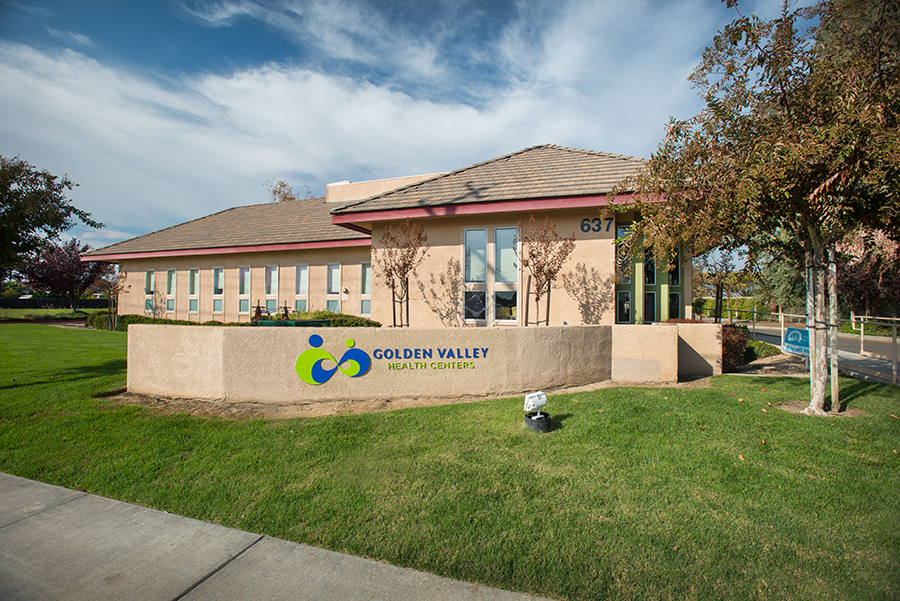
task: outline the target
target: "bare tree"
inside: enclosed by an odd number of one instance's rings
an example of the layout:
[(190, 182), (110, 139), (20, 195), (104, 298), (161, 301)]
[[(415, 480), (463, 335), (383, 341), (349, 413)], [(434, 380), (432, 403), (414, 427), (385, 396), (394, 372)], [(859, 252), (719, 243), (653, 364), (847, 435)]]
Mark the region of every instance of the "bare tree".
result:
[(554, 221), (546, 217), (539, 221), (532, 215), (525, 227), (520, 220), (521, 243), (522, 265), (529, 270), (530, 276), (526, 299), (530, 291), (530, 281), (534, 280), (534, 291), (536, 310), (535, 324), (539, 322), (540, 299), (546, 295), (546, 322), (549, 326), (550, 314), (550, 293), (552, 285), (570, 254), (574, 248), (574, 235), (563, 239), (557, 234)]
[(393, 327), (398, 326), (398, 307), (400, 311), (400, 325), (409, 327), (409, 276), (424, 259), (428, 252), (427, 233), (422, 225), (406, 219), (398, 227), (395, 235), (390, 225), (386, 227), (381, 238), (380, 248), (372, 244), (372, 254), (378, 268), (378, 275), (390, 287), (392, 294), (392, 305)]
[(114, 330), (116, 325), (118, 298), (119, 294), (131, 288), (131, 285), (126, 283), (127, 274), (123, 271), (116, 271), (115, 266), (108, 263), (106, 272), (97, 283), (99, 289), (107, 296), (108, 302), (108, 306), (107, 329)]
[(305, 189), (302, 197), (296, 193), (288, 183), (284, 180), (279, 179), (274, 181), (270, 180), (264, 185), (271, 195), (270, 202), (274, 203), (298, 200), (307, 200), (315, 197), (307, 184), (301, 187)]

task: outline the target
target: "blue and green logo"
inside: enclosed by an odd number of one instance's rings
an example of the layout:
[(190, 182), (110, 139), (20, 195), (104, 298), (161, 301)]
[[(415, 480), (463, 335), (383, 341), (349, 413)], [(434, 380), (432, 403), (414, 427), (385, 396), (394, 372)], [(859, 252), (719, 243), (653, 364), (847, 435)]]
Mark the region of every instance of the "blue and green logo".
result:
[[(323, 342), (322, 336), (313, 333), (308, 340), (311, 348), (301, 353), (296, 362), (296, 371), (301, 380), (312, 385), (319, 385), (327, 383), (338, 369), (349, 377), (359, 377), (367, 373), (371, 364), (371, 359), (367, 353), (354, 347), (356, 342), (352, 339), (348, 339), (344, 342), (348, 348), (338, 361), (332, 354), (320, 348)], [(326, 369), (322, 365), (326, 361), (334, 362), (334, 368)]]

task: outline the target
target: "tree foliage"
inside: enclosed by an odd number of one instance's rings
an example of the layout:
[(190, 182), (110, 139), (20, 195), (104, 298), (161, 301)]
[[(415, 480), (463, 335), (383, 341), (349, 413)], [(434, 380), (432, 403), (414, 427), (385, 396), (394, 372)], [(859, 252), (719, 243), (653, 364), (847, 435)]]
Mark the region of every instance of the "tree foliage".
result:
[(77, 186), (64, 175), (59, 178), (45, 170), (40, 170), (18, 157), (10, 159), (0, 156), (0, 276), (5, 276), (8, 271), (18, 268), (29, 254), (44, 247), (62, 232), (72, 227), (78, 220), (92, 227), (98, 228), (103, 226), (90, 218), (90, 214), (71, 205), (65, 193)]
[(574, 248), (574, 235), (567, 238), (560, 237), (557, 233), (554, 221), (548, 217), (538, 220), (532, 215), (526, 225), (519, 223), (518, 229), (521, 233), (521, 265), (528, 270), (533, 280), (535, 303), (539, 316), (540, 301), (542, 297), (547, 296), (546, 311), (546, 322), (549, 326), (549, 315), (550, 307), (549, 298), (551, 287), (569, 256)]
[(82, 262), (79, 255), (92, 249), (89, 245), (82, 245), (76, 238), (60, 244), (53, 244), (25, 264), (20, 270), (27, 283), (36, 290), (59, 296), (67, 300), (74, 313), (78, 306), (78, 301), (98, 280), (112, 273), (112, 265), (96, 262)]
[(791, 11), (786, 4), (779, 18), (769, 21), (742, 15), (722, 30), (707, 49), (690, 79), (705, 101), (705, 108), (691, 119), (670, 121), (664, 140), (635, 184), (638, 194), (633, 208), (641, 211), (635, 230), (661, 257), (683, 244), (696, 255), (716, 246), (747, 247), (752, 255), (765, 252), (791, 262), (807, 274), (808, 315), (814, 315), (817, 358), (810, 412), (820, 412), (824, 404), (825, 377), (824, 350), (826, 257), (836, 244), (861, 229), (879, 229), (892, 239), (900, 237), (900, 8), (896, 0), (832, 0)]
[(900, 245), (886, 237), (882, 231), (860, 232), (837, 247), (842, 258), (837, 267), (837, 281), (839, 290), (845, 303), (849, 309), (863, 315), (888, 316), (896, 317), (900, 311)]
[[(427, 234), (424, 227), (419, 223), (406, 219), (398, 225), (396, 234), (390, 225), (385, 227), (379, 247), (372, 243), (372, 254), (378, 269), (377, 273), (391, 289), (393, 306), (393, 327), (398, 325), (397, 307), (400, 309), (400, 325), (403, 325), (404, 307), (408, 315), (409, 291), (409, 276), (424, 259), (428, 251)], [(405, 325), (409, 327), (408, 318)]]

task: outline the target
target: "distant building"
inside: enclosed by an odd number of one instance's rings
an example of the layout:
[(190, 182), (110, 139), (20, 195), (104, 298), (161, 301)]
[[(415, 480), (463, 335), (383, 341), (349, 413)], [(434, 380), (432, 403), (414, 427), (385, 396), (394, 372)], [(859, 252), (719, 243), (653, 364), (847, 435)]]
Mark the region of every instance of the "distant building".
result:
[(519, 224), (533, 216), (552, 218), (560, 235), (575, 237), (575, 247), (552, 290), (550, 324), (648, 323), (690, 316), (690, 263), (683, 256), (676, 266), (660, 265), (638, 252), (636, 261), (617, 256), (616, 237), (624, 237), (632, 216), (608, 212), (609, 194), (620, 181), (637, 173), (645, 163), (644, 159), (543, 144), (448, 173), (354, 183), (329, 184), (325, 198), (238, 207), (86, 253), (83, 259), (118, 263), (131, 287), (119, 297), (119, 314), (147, 313), (194, 321), (249, 321), (256, 305), (274, 312), (285, 305), (291, 310), (327, 310), (370, 317), (387, 325), (392, 324), (392, 299), (389, 287), (377, 277), (377, 263), (372, 256), (372, 239), (377, 248), (385, 228), (409, 219), (421, 223), (428, 234), (429, 253), (410, 283), (410, 323), (415, 327), (493, 326), (524, 325), (527, 299), (530, 324), (538, 318), (515, 247), (520, 235)]

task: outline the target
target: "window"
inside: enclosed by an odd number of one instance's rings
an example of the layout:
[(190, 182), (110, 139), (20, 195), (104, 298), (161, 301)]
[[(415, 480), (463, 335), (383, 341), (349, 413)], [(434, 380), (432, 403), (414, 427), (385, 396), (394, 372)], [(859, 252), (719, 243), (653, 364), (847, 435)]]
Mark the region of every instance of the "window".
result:
[(249, 314), (250, 310), (250, 301), (251, 271), (249, 267), (240, 267), (238, 270), (238, 314)]
[(656, 297), (656, 293), (652, 291), (644, 292), (644, 315), (643, 319), (646, 324), (657, 322)]
[(199, 300), (198, 296), (199, 290), (199, 269), (190, 269), (189, 272), (188, 291), (189, 295), (189, 313), (197, 313), (199, 309)]
[(176, 307), (176, 301), (175, 297), (176, 291), (176, 270), (167, 270), (166, 289), (166, 312), (174, 312)]
[(631, 323), (631, 291), (617, 291), (616, 314), (616, 323)]
[(266, 309), (270, 312), (275, 312), (278, 308), (278, 266), (266, 266), (265, 271), (265, 281)]
[(618, 283), (623, 284), (631, 284), (631, 257), (630, 259), (631, 245), (629, 226), (617, 226), (616, 261), (616, 274)]
[(152, 314), (154, 310), (155, 280), (155, 271), (145, 271), (145, 284), (144, 289), (145, 297), (145, 311)]
[(295, 311), (304, 312), (307, 310), (308, 302), (308, 265), (297, 265), (295, 279)]
[(669, 266), (669, 284), (676, 287), (681, 285), (681, 280), (680, 276), (681, 270), (680, 257), (680, 253), (677, 251), (672, 263)]
[(340, 294), (340, 264), (327, 264), (327, 294), (331, 295), (334, 294)]
[[(222, 313), (224, 309), (224, 299), (220, 297), (224, 294), (224, 268), (213, 268), (213, 293), (214, 297), (213, 302), (213, 313)], [(219, 298), (214, 298), (218, 296)]]
[(496, 291), (494, 294), (494, 302), (495, 320), (502, 321), (515, 321), (517, 318), (517, 291)]
[(464, 281), (474, 283), (482, 283), (486, 282), (486, 230), (482, 229), (475, 230), (466, 230), (464, 236)]
[(486, 291), (465, 291), (464, 296), (464, 316), (466, 320), (485, 320), (486, 312)]
[(669, 292), (669, 319), (681, 319), (681, 294), (677, 292)]
[(360, 292), (360, 315), (371, 315), (371, 286), (372, 272), (371, 263), (361, 263), (361, 269)]
[(518, 268), (516, 242), (517, 232), (517, 228), (513, 227), (495, 229), (494, 240), (495, 250), (494, 281), (502, 283), (514, 283), (518, 282)]
[(656, 285), (656, 272), (655, 261), (651, 250), (646, 250), (644, 257), (644, 285)]
[(341, 276), (341, 264), (328, 264), (326, 276), (326, 291), (327, 295), (326, 302), (326, 309), (336, 313), (340, 312)]

